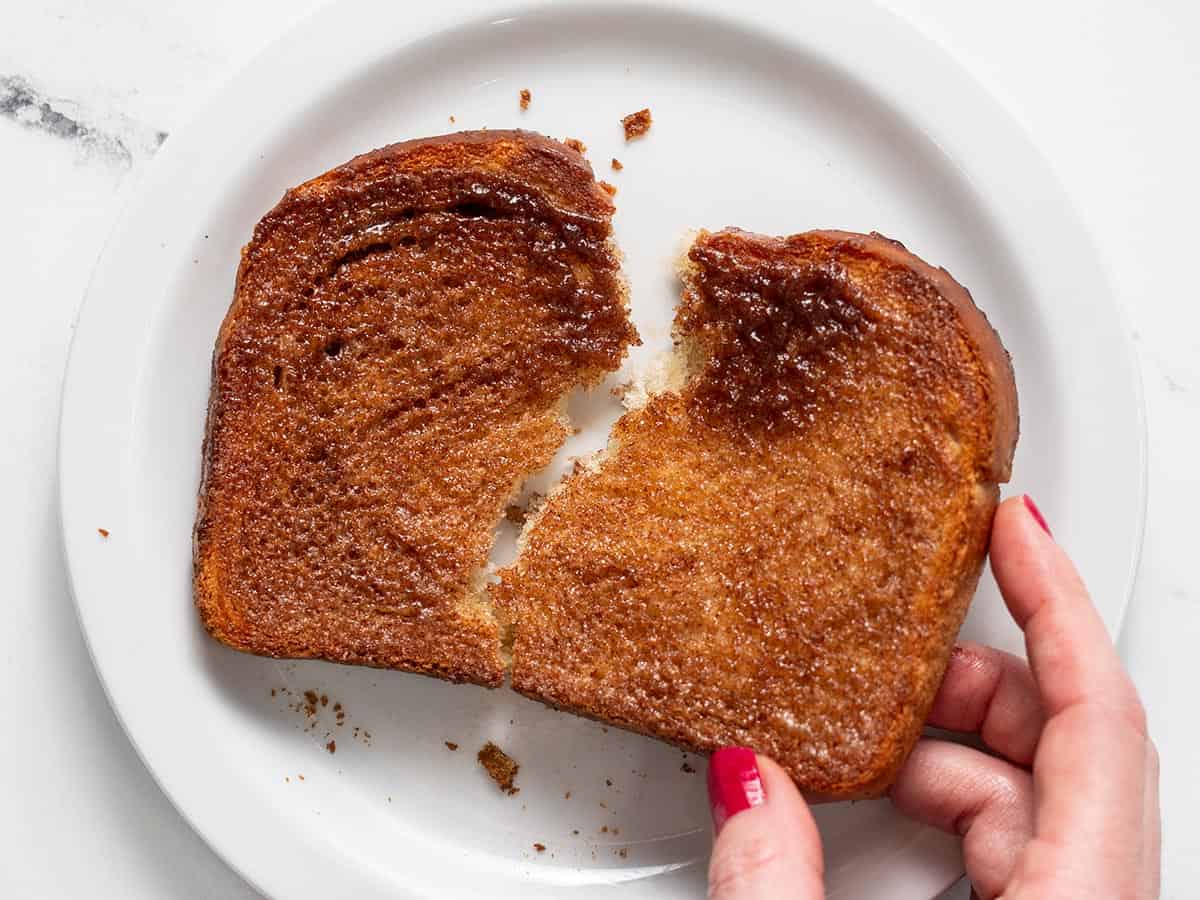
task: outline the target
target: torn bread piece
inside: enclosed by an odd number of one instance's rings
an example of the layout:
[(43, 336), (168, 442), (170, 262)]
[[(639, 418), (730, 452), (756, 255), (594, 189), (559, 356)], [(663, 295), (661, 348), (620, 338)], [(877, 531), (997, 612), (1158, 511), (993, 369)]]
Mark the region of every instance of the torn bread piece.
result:
[(616, 370), (635, 337), (611, 232), (612, 203), (579, 153), (561, 143), (525, 131), (480, 131), (405, 142), (367, 153), (294, 189), (260, 221), (242, 255), (235, 296), (217, 338), (195, 542), (195, 600), (210, 634), (235, 649), (275, 657), (312, 658), (414, 671), (496, 687), (505, 677), (504, 626), (485, 599), (485, 567), (495, 526), (523, 479), (547, 465), (569, 432), (562, 409), (569, 391)]
[(1016, 390), (1009, 358), (995, 332), (960, 284), (884, 237), (821, 230), (779, 239), (730, 230), (698, 234), (683, 265), (673, 369), (616, 423), (607, 452), (561, 485), (526, 526), (519, 556), (491, 589), (493, 599), (514, 622), (512, 687), (544, 703), (705, 752), (724, 745), (748, 745), (777, 759), (811, 797), (847, 799), (882, 794), (919, 735), (983, 565), (999, 483), (1008, 480), (1017, 434)]

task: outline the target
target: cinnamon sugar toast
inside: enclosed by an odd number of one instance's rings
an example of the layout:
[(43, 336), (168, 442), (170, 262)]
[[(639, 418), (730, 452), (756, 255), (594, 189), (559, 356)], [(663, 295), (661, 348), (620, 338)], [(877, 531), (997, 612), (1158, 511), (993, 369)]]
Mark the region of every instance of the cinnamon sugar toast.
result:
[(811, 797), (844, 799), (876, 796), (886, 788), (919, 735), (983, 565), (999, 483), (1008, 480), (1017, 434), (1016, 390), (1007, 352), (967, 292), (949, 276), (881, 236), (821, 231), (777, 239), (730, 230), (699, 234), (686, 257), (682, 301), (676, 317), (676, 378), (616, 423), (607, 453), (560, 486), (525, 528), (522, 553), (492, 589), (493, 599), (515, 623), (512, 687), (545, 703), (704, 752), (725, 745), (748, 745), (777, 759)]
[(242, 255), (234, 299), (217, 338), (195, 542), (195, 597), (204, 625), (213, 636), (235, 649), (277, 657), (306, 657), (408, 670), (494, 686), (503, 681), (502, 627), (481, 595), (492, 530), (522, 479), (545, 466), (568, 433), (560, 407), (573, 386), (592, 384), (617, 367), (636, 335), (626, 315), (626, 292), (610, 237), (613, 206), (582, 156), (562, 144), (527, 132), (486, 130), (406, 142), (365, 154), (286, 193), (282, 201), (260, 221)]

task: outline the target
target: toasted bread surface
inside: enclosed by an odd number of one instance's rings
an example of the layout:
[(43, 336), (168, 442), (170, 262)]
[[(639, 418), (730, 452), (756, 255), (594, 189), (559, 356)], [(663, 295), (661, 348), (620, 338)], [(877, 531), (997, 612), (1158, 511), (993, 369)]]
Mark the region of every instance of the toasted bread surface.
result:
[(875, 797), (891, 780), (919, 734), (982, 567), (999, 483), (1007, 480), (1017, 434), (1016, 392), (1008, 355), (970, 297), (953, 279), (881, 236), (819, 231), (776, 239), (731, 230), (700, 234), (688, 253), (675, 329), (683, 375), (676, 387), (655, 394), (616, 423), (608, 453), (560, 486), (526, 528), (523, 552), (492, 589), (493, 599), (514, 619), (513, 688), (546, 703), (703, 751), (726, 745), (749, 745), (776, 758), (811, 796), (829, 798)]
[(234, 299), (217, 339), (204, 457), (204, 473), (195, 538), (195, 596), (204, 625), (214, 637), (239, 650), (281, 657), (307, 657), (417, 671), (491, 685), (503, 681), (502, 627), (481, 595), (492, 529), (522, 478), (547, 464), (567, 433), (559, 408), (569, 391), (616, 368), (636, 335), (627, 317), (625, 290), (609, 235), (613, 206), (582, 156), (560, 143), (526, 132), (467, 132), (402, 143), (366, 154), (292, 190), (260, 221), (242, 255)]

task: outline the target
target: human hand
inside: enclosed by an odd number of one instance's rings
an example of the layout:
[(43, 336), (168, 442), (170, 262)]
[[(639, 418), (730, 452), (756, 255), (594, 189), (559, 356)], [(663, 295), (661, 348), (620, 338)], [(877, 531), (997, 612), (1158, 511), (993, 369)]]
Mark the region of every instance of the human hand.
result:
[[(997, 509), (990, 548), (992, 567), (1010, 612), (1024, 633), (1028, 660), (973, 643), (956, 647), (928, 719), (931, 725), (952, 731), (976, 733), (991, 753), (936, 739), (921, 739), (889, 791), (894, 805), (911, 817), (962, 837), (964, 863), (980, 900), (1028, 898), (1097, 897), (1148, 900), (1159, 894), (1158, 756), (1147, 734), (1144, 710), (1080, 578), (1028, 498), (1012, 498)], [(774, 762), (743, 748), (724, 748), (710, 761), (709, 788), (717, 834), (708, 876), (711, 900), (811, 900), (824, 896), (820, 838), (807, 806), (788, 776)]]

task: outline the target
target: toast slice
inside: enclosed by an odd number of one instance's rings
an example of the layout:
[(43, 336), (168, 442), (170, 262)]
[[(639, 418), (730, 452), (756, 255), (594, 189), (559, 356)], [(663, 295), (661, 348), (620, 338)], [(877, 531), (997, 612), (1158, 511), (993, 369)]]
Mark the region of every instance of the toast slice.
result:
[(1016, 391), (1008, 355), (967, 292), (950, 277), (882, 236), (820, 231), (779, 239), (730, 230), (698, 235), (682, 268), (683, 292), (675, 323), (675, 374), (617, 422), (607, 452), (562, 484), (525, 528), (522, 552), (491, 592), (515, 627), (511, 681), (517, 691), (548, 704), (705, 752), (724, 745), (747, 745), (776, 758), (811, 797), (844, 799), (876, 796), (886, 788), (919, 735), (983, 565), (999, 483), (1008, 479), (1017, 435)]
[(627, 316), (626, 293), (611, 235), (612, 204), (577, 151), (526, 131), (467, 132), (402, 143), (365, 154), (292, 190), (260, 221), (242, 255), (234, 299), (217, 338), (195, 541), (195, 598), (206, 630), (232, 648), (275, 657), (314, 658), (421, 672), (494, 686), (503, 682), (502, 628), (482, 594), (492, 530), (523, 478), (546, 465), (568, 432), (561, 409), (571, 388), (594, 383), (619, 364), (636, 334)]

